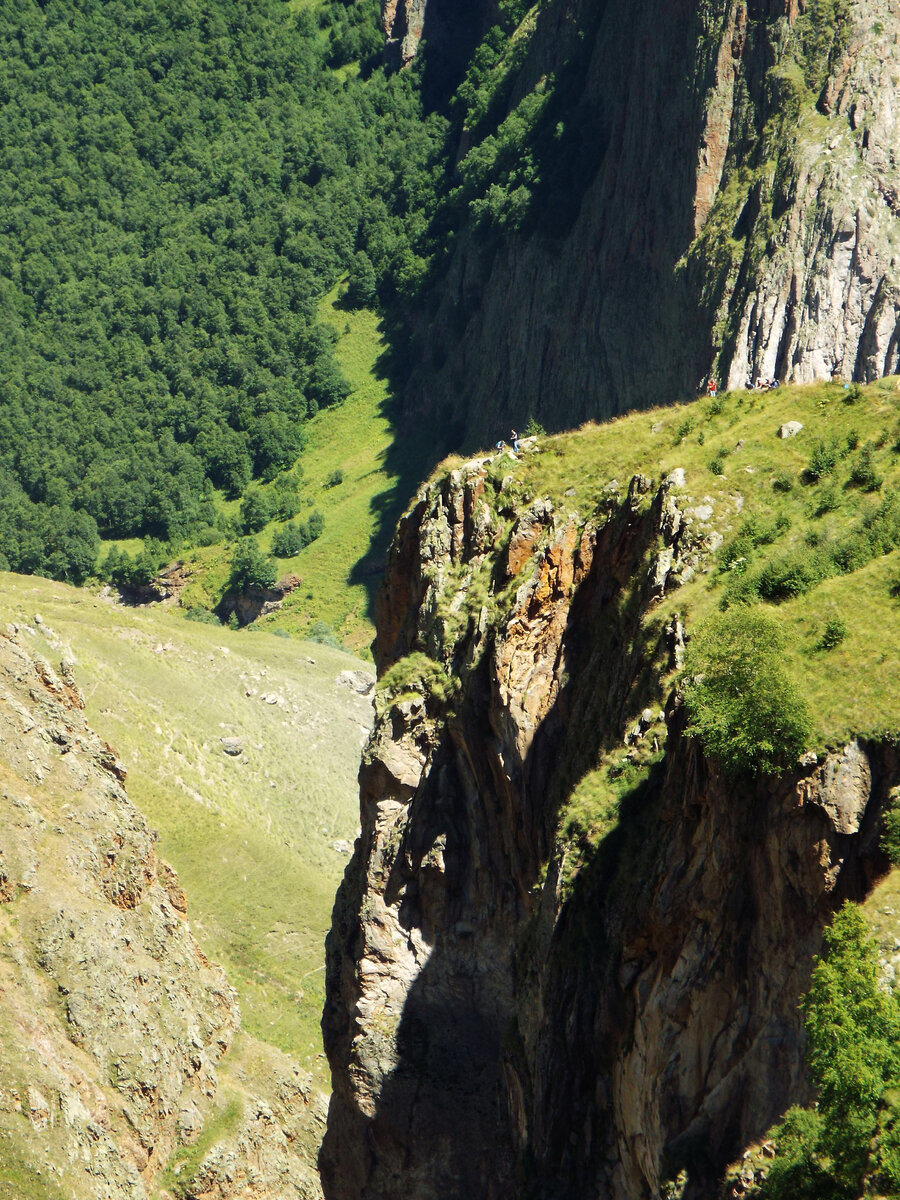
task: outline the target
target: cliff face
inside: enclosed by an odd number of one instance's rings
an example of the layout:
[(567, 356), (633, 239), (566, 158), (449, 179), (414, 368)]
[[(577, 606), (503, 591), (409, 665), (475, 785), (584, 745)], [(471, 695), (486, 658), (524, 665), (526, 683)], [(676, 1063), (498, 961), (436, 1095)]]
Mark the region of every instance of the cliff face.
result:
[[(63, 663), (59, 672), (28, 651), (22, 630), (12, 627), (0, 637), (0, 1132), (0, 1190), (3, 1194), (80, 1200), (144, 1200), (168, 1181), (182, 1196), (243, 1196), (250, 1181), (261, 1200), (319, 1195), (315, 1176), (299, 1150), (315, 1099), (306, 1080), (285, 1061), (272, 1062), (271, 1096), (240, 1088), (241, 1069), (222, 1066), (240, 1031), (237, 999), (222, 970), (205, 959), (186, 922), (186, 898), (173, 871), (155, 855), (156, 836), (122, 789), (125, 773), (114, 752), (88, 727), (71, 664)], [(223, 1069), (230, 1074), (227, 1088), (220, 1087)]]
[[(685, 1168), (688, 1196), (710, 1196), (728, 1160), (805, 1092), (797, 1006), (828, 915), (842, 898), (862, 896), (878, 866), (876, 813), (900, 773), (895, 749), (855, 744), (778, 779), (740, 784), (725, 780), (681, 734), (683, 715), (673, 694), (661, 713), (654, 683), (680, 659), (684, 639), (678, 617), (653, 621), (653, 606), (698, 569), (717, 542), (706, 512), (677, 477), (657, 488), (638, 475), (624, 494), (611, 485), (605, 511), (588, 521), (521, 493), (500, 464), (475, 462), (422, 491), (398, 528), (378, 622), (379, 716), (360, 772), (362, 833), (337, 900), (327, 951), (327, 1001), (323, 1024), (335, 1084), (321, 1164), (327, 1200), (474, 1195), (481, 1197), (648, 1197)], [(623, 769), (643, 756), (644, 767), (606, 826), (608, 835), (585, 844), (561, 835), (572, 790), (611, 751)]]
[(532, 414), (555, 428), (692, 395), (711, 370), (734, 387), (761, 376), (803, 381), (832, 375), (867, 380), (898, 369), (897, 200), (900, 184), (895, 154), (898, 84), (894, 68), (900, 13), (893, 0), (715, 0), (703, 5), (657, 0), (638, 6), (619, 0), (551, 0), (539, 9), (536, 27), (505, 106), (510, 111), (537, 86), (552, 94), (533, 137), (534, 175), (529, 209), (519, 227), (477, 231), (469, 215), (419, 321), (406, 400), (409, 413), (436, 413), (461, 445), (482, 444)]

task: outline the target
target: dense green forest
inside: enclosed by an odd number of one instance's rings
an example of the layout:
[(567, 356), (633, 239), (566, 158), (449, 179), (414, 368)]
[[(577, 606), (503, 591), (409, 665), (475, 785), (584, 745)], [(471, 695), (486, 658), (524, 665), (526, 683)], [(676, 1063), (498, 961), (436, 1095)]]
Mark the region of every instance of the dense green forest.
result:
[(201, 540), (216, 523), (215, 488), (232, 497), (292, 466), (303, 444), (303, 421), (320, 407), (340, 402), (347, 389), (332, 353), (332, 332), (316, 322), (316, 300), (349, 269), (349, 304), (412, 291), (425, 266), (414, 250), (426, 225), (440, 175), (444, 121), (422, 113), (414, 72), (391, 74), (381, 67), (378, 0), (301, 9), (279, 0), (27, 0), (6, 9), (0, 35), (0, 565), (79, 582), (93, 570), (101, 535)]

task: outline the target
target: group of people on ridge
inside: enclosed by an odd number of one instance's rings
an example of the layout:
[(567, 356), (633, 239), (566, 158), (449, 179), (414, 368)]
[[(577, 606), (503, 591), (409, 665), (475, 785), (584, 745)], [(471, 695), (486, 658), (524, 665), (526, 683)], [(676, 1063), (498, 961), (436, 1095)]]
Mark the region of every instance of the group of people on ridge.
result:
[[(773, 390), (779, 388), (779, 382), (777, 378), (766, 380), (762, 378), (758, 379), (754, 385), (752, 379), (748, 377), (745, 384), (746, 390)], [(717, 383), (715, 378), (710, 378), (707, 385), (707, 392), (710, 398), (715, 398), (717, 394)]]

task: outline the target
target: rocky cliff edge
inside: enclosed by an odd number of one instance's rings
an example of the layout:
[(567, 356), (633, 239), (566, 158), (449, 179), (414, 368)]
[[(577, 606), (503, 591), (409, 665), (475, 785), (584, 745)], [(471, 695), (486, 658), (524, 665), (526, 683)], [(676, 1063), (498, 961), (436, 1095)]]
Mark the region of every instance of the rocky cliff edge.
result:
[(625, 490), (612, 484), (600, 509), (587, 518), (523, 492), (501, 459), (476, 460), (425, 487), (398, 526), (377, 622), (378, 719), (360, 769), (362, 833), (337, 900), (327, 951), (327, 1000), (323, 1026), (335, 1084), (320, 1165), (327, 1200), (418, 1200), (449, 1196), (637, 1199), (659, 1195), (665, 1181), (687, 1173), (686, 1197), (712, 1197), (727, 1163), (792, 1103), (807, 1099), (797, 1004), (830, 913), (843, 898), (862, 896), (885, 864), (878, 849), (878, 812), (900, 772), (895, 746), (854, 742), (823, 758), (811, 755), (780, 778), (731, 782), (682, 735), (684, 719), (672, 678), (685, 644), (679, 618), (655, 619), (655, 608), (703, 565), (718, 542), (679, 473), (660, 484), (636, 475)]

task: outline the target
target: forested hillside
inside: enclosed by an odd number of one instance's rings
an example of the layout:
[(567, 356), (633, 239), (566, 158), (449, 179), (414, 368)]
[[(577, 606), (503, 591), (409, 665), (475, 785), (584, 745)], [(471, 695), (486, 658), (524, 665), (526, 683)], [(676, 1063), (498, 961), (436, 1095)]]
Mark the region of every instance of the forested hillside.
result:
[(93, 569), (101, 536), (147, 535), (169, 542), (215, 538), (216, 491), (237, 498), (253, 478), (271, 479), (297, 459), (307, 416), (342, 399), (348, 389), (332, 353), (333, 332), (316, 321), (316, 302), (351, 267), (351, 304), (413, 284), (421, 267), (411, 249), (431, 200), (443, 122), (422, 116), (413, 74), (388, 75), (381, 69), (377, 0), (301, 9), (278, 0), (176, 2), (172, 0), (56, 0), (42, 5), (31, 0), (5, 12), (0, 38), (0, 566), (79, 582)]

